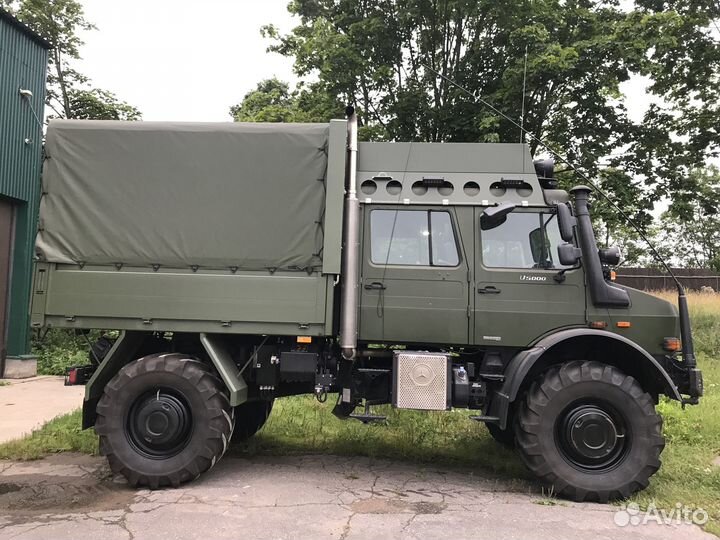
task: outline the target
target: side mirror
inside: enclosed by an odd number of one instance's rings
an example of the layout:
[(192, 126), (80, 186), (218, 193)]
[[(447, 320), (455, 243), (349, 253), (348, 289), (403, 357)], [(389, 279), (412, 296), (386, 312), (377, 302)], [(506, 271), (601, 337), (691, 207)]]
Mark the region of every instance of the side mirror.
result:
[(571, 214), (570, 207), (564, 203), (556, 205), (557, 210), (558, 222), (561, 238), (566, 242), (572, 242), (574, 238), (573, 229), (577, 223), (577, 219)]
[(565, 266), (573, 266), (577, 264), (581, 257), (581, 249), (576, 247), (569, 243), (563, 243), (558, 246), (558, 259), (561, 264)]
[(480, 219), (480, 224), (481, 230), (490, 230), (500, 225), (506, 221), (507, 215), (515, 209), (515, 204), (508, 202), (503, 202), (495, 206), (486, 208)]
[(612, 246), (604, 249), (599, 249), (599, 255), (601, 262), (610, 266), (616, 266), (620, 263), (622, 256), (620, 248), (616, 246)]

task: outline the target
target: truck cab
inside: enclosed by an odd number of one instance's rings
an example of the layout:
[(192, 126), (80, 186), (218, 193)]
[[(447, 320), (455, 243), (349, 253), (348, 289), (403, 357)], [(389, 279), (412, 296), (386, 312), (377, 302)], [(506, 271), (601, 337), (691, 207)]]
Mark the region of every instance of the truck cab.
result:
[[(558, 259), (557, 248), (561, 243), (555, 203), (568, 201), (568, 194), (560, 190), (543, 190), (526, 146), (513, 144), (480, 144), (361, 143), (359, 149), (359, 197), (362, 208), (362, 280), (359, 335), (363, 342), (415, 343), (421, 335), (425, 343), (486, 347), (522, 347), (555, 329), (586, 325), (586, 304), (583, 269), (579, 263), (564, 266)], [(513, 209), (494, 226), (483, 225), (485, 210), (503, 204)], [(397, 164), (382, 159), (386, 156), (396, 156)]]

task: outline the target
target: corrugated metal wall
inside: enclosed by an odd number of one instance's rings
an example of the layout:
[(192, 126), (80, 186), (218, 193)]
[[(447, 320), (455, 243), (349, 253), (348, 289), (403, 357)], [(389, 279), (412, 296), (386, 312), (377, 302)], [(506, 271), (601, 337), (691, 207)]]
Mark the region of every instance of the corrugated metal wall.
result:
[[(34, 244), (36, 229), (38, 200), (40, 193), (40, 175), (43, 132), (33, 113), (33, 108), (42, 121), (45, 95), (45, 82), (48, 52), (43, 46), (5, 18), (0, 17), (0, 196), (10, 198), (15, 210), (15, 236), (12, 255), (7, 343), (7, 356), (21, 356), (28, 353), (29, 333), (29, 305)], [(34, 95), (29, 101), (19, 95), (19, 88), (30, 90)]]
[[(29, 89), (34, 93), (30, 102), (37, 113), (42, 114), (45, 91), (45, 82), (47, 59), (47, 51), (11, 25), (0, 19), (0, 194), (32, 203), (37, 196), (39, 183), (40, 155), (42, 140), (42, 132), (26, 99), (19, 95), (19, 88)], [(26, 144), (25, 139), (30, 139), (30, 144)]]

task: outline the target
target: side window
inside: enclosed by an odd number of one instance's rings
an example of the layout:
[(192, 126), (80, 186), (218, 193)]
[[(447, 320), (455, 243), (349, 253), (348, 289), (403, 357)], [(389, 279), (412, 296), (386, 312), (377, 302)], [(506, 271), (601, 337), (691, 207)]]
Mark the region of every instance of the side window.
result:
[(550, 213), (527, 213), (513, 212), (507, 216), (507, 220), (502, 224), (492, 229), (481, 231), (483, 265), (490, 268), (550, 269), (570, 268), (557, 262), (557, 247), (561, 243), (556, 214)]
[(449, 213), (420, 210), (373, 210), (370, 215), (370, 247), (372, 263), (382, 265), (447, 266), (457, 266), (459, 262), (457, 244)]

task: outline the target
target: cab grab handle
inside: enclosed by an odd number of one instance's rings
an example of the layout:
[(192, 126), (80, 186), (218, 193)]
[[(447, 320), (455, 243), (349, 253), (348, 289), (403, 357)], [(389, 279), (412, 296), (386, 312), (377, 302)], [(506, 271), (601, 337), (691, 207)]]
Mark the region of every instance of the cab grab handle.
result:
[(488, 286), (480, 288), (479, 287), (478, 292), (481, 294), (498, 294), (502, 291), (501, 290), (493, 286)]
[(373, 283), (366, 284), (364, 285), (364, 289), (369, 290), (384, 290), (387, 288), (386, 287), (383, 283), (379, 282), (371, 282)]

